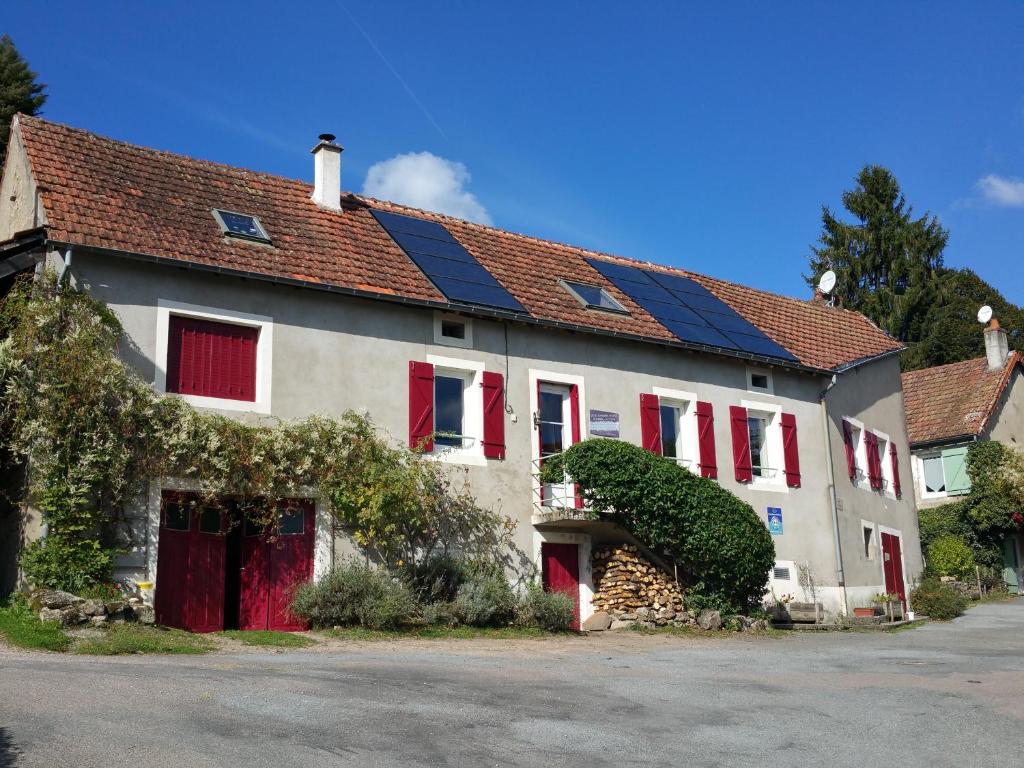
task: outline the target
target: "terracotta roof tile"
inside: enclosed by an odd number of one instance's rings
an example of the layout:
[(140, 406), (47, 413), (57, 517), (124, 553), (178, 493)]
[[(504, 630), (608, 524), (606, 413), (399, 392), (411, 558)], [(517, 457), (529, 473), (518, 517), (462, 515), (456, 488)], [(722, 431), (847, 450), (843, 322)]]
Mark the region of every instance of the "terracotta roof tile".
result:
[[(610, 283), (584, 260), (589, 257), (634, 264), (639, 262), (493, 228), (381, 201), (350, 195), (342, 196), (343, 213), (322, 210), (310, 198), (310, 184), (123, 143), (36, 118), (18, 116), (18, 125), (49, 220), (49, 237), (53, 240), (141, 254), (412, 299), (445, 303), (445, 298), (369, 214), (370, 206), (441, 222), (536, 319), (672, 342), (676, 337)], [(701, 283), (792, 353), (807, 367), (829, 369), (902, 347), (860, 314), (784, 297), (689, 272), (643, 263), (644, 267), (683, 274)], [(210, 211), (215, 207), (258, 215), (273, 242), (270, 247), (223, 236)], [(556, 282), (561, 278), (602, 285), (629, 310), (629, 316), (585, 309)]]
[(988, 370), (987, 358), (983, 357), (905, 373), (902, 376), (908, 433), (911, 445), (939, 442), (956, 438), (979, 435), (985, 428), (1015, 368), (1024, 362), (1019, 352), (1013, 351), (1001, 370)]

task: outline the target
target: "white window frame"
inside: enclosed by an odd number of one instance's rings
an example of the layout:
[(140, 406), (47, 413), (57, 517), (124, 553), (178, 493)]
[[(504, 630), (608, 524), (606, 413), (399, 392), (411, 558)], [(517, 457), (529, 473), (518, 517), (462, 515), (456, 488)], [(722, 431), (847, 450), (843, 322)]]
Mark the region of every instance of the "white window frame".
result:
[[(440, 345), (469, 349), (473, 348), (473, 328), (472, 319), (458, 314), (441, 312), (435, 312), (433, 324), (434, 332), (434, 343)], [(443, 322), (456, 322), (464, 326), (465, 332), (464, 339), (459, 339), (442, 335), (442, 326)]]
[[(583, 376), (528, 368), (529, 399), (531, 420), (530, 443), (531, 468), (539, 467), (540, 460), (539, 428), (534, 421), (534, 416), (539, 413), (539, 383), (570, 386), (576, 385), (577, 390), (579, 427), (580, 431), (580, 441), (587, 439), (589, 422), (586, 404), (586, 394)], [(540, 500), (543, 496), (540, 479), (535, 471), (531, 471), (531, 499)]]
[[(747, 390), (753, 392), (770, 395), (774, 395), (774, 387), (772, 371), (768, 369), (752, 367), (746, 367), (746, 376)], [(753, 375), (763, 375), (767, 377), (767, 388), (756, 387), (753, 383)]]
[(856, 487), (870, 489), (870, 482), (868, 474), (866, 447), (864, 436), (866, 432), (866, 428), (863, 422), (852, 417), (844, 416), (843, 420), (849, 423), (852, 429), (857, 430), (854, 439), (855, 474), (853, 482)]
[(677, 462), (695, 474), (699, 474), (699, 441), (696, 414), (697, 393), (661, 387), (653, 387), (651, 392), (659, 398), (659, 427), (660, 425), (660, 405), (670, 406), (679, 409), (680, 418), (677, 451), (681, 450), (682, 455)]
[[(155, 375), (154, 386), (158, 393), (180, 397), (195, 407), (234, 411), (241, 411), (271, 414), (272, 353), (273, 347), (273, 317), (237, 311), (191, 304), (165, 299), (158, 299), (155, 347)], [(256, 354), (256, 388), (254, 401), (238, 400), (167, 392), (167, 362), (171, 316), (188, 317), (259, 329)]]
[(882, 492), (887, 496), (895, 499), (895, 493), (893, 485), (893, 481), (892, 464), (890, 456), (891, 437), (887, 434), (877, 430), (872, 430), (878, 441), (880, 449), (880, 455), (879, 457), (882, 481)]
[(941, 449), (933, 451), (926, 451), (913, 456), (916, 466), (919, 485), (920, 498), (925, 499), (940, 499), (948, 497), (948, 490), (936, 492), (931, 492), (927, 490), (924, 462), (926, 458), (937, 458), (939, 461), (939, 465), (943, 473), (943, 487), (946, 488), (948, 482), (945, 476), (945, 463), (943, 460)]
[(470, 443), (460, 448), (435, 444), (433, 450), (427, 455), (442, 462), (466, 465), (486, 466), (487, 462), (483, 450), (483, 375), (486, 363), (476, 361), (432, 355), (427, 355), (427, 362), (433, 366), (435, 376), (444, 375), (464, 378), (467, 382), (464, 392), (463, 411), (463, 436), (471, 439)]
[(766, 418), (766, 449), (768, 453), (768, 468), (775, 470), (774, 476), (769, 477), (753, 475), (749, 486), (755, 489), (788, 493), (789, 488), (786, 482), (785, 466), (781, 420), (782, 406), (761, 401), (754, 401), (742, 400), (740, 405), (747, 410), (748, 419), (751, 416)]

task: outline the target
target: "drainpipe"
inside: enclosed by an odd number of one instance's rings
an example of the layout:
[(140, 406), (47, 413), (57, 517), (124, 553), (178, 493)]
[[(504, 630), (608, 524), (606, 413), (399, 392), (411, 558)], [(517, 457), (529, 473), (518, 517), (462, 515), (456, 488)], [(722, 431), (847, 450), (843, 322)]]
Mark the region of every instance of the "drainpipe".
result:
[(833, 374), (828, 386), (822, 391), (819, 397), (823, 429), (825, 437), (827, 461), (826, 465), (829, 499), (831, 510), (836, 564), (837, 581), (841, 595), (844, 615), (849, 613), (841, 544), (832, 449), (826, 401), (827, 394), (837, 382), (837, 374)]

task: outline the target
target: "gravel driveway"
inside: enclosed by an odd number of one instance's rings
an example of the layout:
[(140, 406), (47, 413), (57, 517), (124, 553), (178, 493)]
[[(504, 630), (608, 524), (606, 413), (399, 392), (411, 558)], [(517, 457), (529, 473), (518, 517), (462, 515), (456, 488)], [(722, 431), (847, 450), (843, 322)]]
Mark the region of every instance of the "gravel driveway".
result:
[(894, 634), (813, 633), (778, 637), (703, 639), (623, 634), (543, 640), (491, 641), (406, 641), (356, 644), (329, 651), (244, 651), (200, 657), (90, 658), (0, 650), (0, 767), (237, 766), (504, 766), (509, 765), (654, 766), (951, 766), (1018, 765), (1024, 762), (1024, 602), (978, 606), (959, 620)]

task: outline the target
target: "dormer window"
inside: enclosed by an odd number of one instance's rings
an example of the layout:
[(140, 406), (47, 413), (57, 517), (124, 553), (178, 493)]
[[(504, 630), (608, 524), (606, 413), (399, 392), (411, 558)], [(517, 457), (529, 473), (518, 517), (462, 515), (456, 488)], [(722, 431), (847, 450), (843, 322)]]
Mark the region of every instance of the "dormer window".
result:
[(212, 213), (220, 226), (224, 235), (260, 242), (271, 243), (270, 239), (258, 218), (252, 215), (240, 213), (219, 209), (213, 209)]
[(573, 281), (559, 280), (560, 284), (567, 290), (582, 304), (589, 309), (595, 309), (624, 314), (628, 314), (627, 310), (618, 302), (602, 287)]

